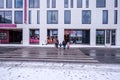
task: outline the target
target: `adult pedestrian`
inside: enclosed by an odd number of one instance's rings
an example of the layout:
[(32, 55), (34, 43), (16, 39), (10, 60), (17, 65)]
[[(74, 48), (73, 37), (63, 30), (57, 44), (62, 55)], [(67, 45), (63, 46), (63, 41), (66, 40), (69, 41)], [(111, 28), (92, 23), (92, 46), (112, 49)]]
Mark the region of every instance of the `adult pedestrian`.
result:
[(62, 43), (63, 47), (64, 50), (66, 47), (66, 42), (64, 40)]

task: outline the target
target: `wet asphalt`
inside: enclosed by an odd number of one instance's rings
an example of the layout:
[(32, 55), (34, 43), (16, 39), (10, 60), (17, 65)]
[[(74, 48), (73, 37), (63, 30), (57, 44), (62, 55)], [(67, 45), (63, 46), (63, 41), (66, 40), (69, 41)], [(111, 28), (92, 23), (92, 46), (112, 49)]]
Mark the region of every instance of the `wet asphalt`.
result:
[(50, 48), (34, 47), (0, 47), (0, 61), (37, 61), (54, 62), (65, 62), (82, 63), (102, 63), (115, 64), (119, 64), (120, 62), (120, 49), (118, 48), (75, 48), (65, 49), (65, 50), (62, 48)]

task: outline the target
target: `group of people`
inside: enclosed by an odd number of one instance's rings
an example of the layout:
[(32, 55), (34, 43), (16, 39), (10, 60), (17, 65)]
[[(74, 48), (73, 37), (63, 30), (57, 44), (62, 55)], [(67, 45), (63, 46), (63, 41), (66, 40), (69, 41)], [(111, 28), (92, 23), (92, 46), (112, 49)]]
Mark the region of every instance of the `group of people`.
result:
[(63, 49), (66, 49), (66, 45), (68, 50), (70, 47), (70, 43), (65, 41), (64, 41), (61, 43), (59, 43), (59, 40), (56, 40), (55, 45), (56, 48), (60, 47), (60, 49), (63, 45)]

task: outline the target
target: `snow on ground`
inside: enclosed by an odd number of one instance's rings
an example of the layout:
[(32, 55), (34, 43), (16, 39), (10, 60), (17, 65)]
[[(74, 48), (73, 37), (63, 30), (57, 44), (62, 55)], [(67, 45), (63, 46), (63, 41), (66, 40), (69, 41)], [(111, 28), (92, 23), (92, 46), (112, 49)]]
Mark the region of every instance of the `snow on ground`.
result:
[(44, 62), (7, 62), (1, 61), (0, 64), (0, 80), (120, 80), (120, 64), (98, 64), (92, 63), (94, 64), (82, 63), (60, 63)]

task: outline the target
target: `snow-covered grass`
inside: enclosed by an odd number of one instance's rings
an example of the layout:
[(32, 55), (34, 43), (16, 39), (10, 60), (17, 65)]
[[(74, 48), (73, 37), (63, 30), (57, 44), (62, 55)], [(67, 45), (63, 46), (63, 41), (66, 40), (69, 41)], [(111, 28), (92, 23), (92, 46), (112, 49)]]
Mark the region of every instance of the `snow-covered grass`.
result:
[(78, 63), (60, 63), (44, 62), (7, 62), (1, 61), (0, 64), (0, 80), (120, 80), (120, 65), (118, 64), (96, 64)]

